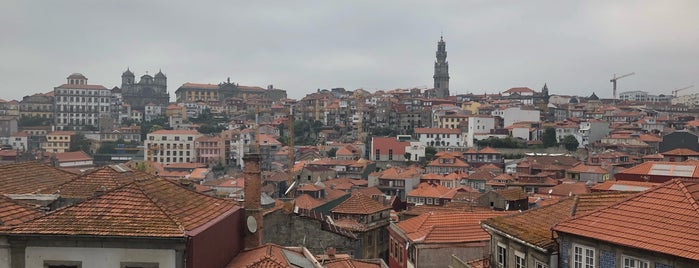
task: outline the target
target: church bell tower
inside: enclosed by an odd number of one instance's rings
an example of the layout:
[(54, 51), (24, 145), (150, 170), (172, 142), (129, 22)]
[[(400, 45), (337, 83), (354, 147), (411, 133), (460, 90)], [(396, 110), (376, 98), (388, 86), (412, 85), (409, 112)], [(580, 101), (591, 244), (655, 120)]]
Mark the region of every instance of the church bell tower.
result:
[(436, 98), (446, 98), (450, 95), (449, 90), (449, 83), (448, 62), (446, 61), (447, 55), (444, 41), (442, 36), (440, 36), (436, 53), (436, 59), (434, 67), (434, 89)]

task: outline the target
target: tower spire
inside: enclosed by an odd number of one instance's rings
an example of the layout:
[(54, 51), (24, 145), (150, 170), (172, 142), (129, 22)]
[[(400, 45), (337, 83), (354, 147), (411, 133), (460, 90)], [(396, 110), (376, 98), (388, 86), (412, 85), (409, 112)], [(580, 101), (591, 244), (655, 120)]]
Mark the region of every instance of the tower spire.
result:
[(434, 81), (434, 96), (438, 98), (445, 98), (450, 95), (449, 90), (449, 84), (448, 63), (446, 60), (447, 56), (446, 45), (443, 39), (443, 35), (441, 35), (438, 44), (436, 54), (436, 60), (434, 68), (434, 73), (433, 77)]

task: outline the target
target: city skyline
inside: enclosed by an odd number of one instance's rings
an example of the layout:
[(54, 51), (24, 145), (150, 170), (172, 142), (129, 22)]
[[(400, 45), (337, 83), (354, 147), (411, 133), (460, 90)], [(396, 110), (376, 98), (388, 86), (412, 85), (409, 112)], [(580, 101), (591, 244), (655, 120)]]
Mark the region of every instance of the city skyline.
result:
[[(612, 97), (611, 76), (634, 72), (635, 76), (619, 80), (618, 92), (642, 90), (655, 94), (671, 94), (671, 90), (695, 84), (699, 73), (699, 26), (692, 15), (699, 9), (699, 3), (692, 1), (657, 2), (653, 1), (585, 1), (569, 3), (546, 1), (536, 3), (472, 1), (464, 2), (398, 2), (306, 3), (302, 4), (282, 2), (272, 5), (255, 3), (190, 6), (186, 3), (95, 3), (78, 1), (69, 3), (9, 1), (0, 13), (0, 32), (8, 41), (0, 44), (2, 59), (0, 70), (4, 74), (3, 99), (20, 99), (26, 95), (49, 92), (63, 83), (70, 73), (79, 72), (88, 77), (90, 84), (100, 84), (109, 88), (120, 85), (120, 74), (129, 67), (138, 76), (162, 70), (168, 77), (168, 90), (173, 100), (174, 91), (185, 82), (217, 84), (228, 78), (242, 85), (267, 87), (268, 83), (287, 91), (289, 97), (298, 99), (318, 89), (341, 87), (351, 90), (362, 88), (370, 91), (412, 87), (431, 88), (437, 42), (443, 33), (450, 67), (450, 90), (452, 95), (470, 93), (499, 93), (512, 87), (525, 86), (538, 91), (546, 82), (552, 94), (589, 95), (594, 91), (600, 97)], [(696, 87), (682, 93), (693, 93)]]

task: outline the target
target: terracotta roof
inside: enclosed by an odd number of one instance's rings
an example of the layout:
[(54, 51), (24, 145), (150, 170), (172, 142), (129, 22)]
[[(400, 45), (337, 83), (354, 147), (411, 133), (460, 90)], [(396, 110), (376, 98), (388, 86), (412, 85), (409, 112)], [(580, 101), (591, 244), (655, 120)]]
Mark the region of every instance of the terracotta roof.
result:
[(410, 145), (410, 142), (404, 141), (399, 141), (394, 137), (372, 137), (372, 145), (374, 151), (379, 150), (382, 155), (389, 155), (389, 149), (393, 151), (393, 156), (401, 156), (405, 154), (405, 147)]
[(372, 197), (373, 196), (381, 196), (384, 194), (375, 186), (371, 187), (370, 187), (354, 189), (353, 192), (358, 193), (364, 194), (364, 195)]
[(110, 191), (137, 180), (145, 180), (154, 178), (154, 176), (138, 171), (134, 171), (120, 165), (106, 166), (85, 173), (72, 180), (54, 188), (50, 188), (42, 191), (42, 193), (49, 194), (59, 192), (62, 198), (78, 198), (83, 199), (95, 196), (96, 194)]
[(382, 267), (379, 262), (375, 261), (364, 260), (348, 259), (336, 259), (334, 260), (326, 261), (324, 267), (329, 268), (380, 268)]
[(582, 163), (572, 168), (570, 168), (566, 170), (567, 172), (576, 173), (584, 173), (603, 174), (608, 174), (609, 172), (601, 167), (602, 166), (592, 165), (586, 165)]
[[(469, 164), (462, 160), (458, 158), (446, 156), (442, 157), (432, 160), (427, 166), (449, 167), (464, 168), (465, 168), (469, 167)], [(443, 160), (444, 159), (453, 159), (453, 163), (446, 163), (442, 162)]]
[(107, 88), (101, 85), (96, 85), (78, 84), (64, 84), (55, 88), (66, 89), (81, 89), (100, 90), (107, 90)]
[(672, 255), (693, 260), (699, 260), (699, 201), (699, 182), (673, 179), (656, 188), (643, 192), (617, 204), (557, 224), (554, 228), (556, 232), (567, 233), (599, 240), (618, 245)]
[(195, 130), (158, 130), (147, 134), (150, 135), (200, 135), (202, 134)]
[(0, 189), (0, 193), (7, 194), (24, 194), (37, 193), (48, 189), (52, 189), (69, 181), (75, 178), (75, 174), (67, 172), (42, 164), (34, 162), (24, 162), (26, 163), (9, 164), (0, 166)]
[(206, 84), (195, 83), (191, 83), (187, 82), (188, 83), (184, 83), (180, 88), (202, 89), (218, 89), (219, 87), (218, 85)]
[(38, 210), (34, 209), (18, 203), (13, 200), (9, 198), (4, 196), (0, 196), (0, 228), (4, 228), (19, 225), (43, 215), (43, 213)]
[(490, 235), (480, 227), (480, 222), (486, 219), (499, 216), (506, 215), (506, 212), (493, 212), (456, 212), (434, 213), (425, 213), (416, 217), (396, 223), (395, 226), (409, 239), (414, 243), (452, 243), (482, 241), (486, 241), (490, 240)]
[(486, 147), (478, 151), (479, 154), (501, 154), (498, 151), (490, 147)]
[(216, 198), (188, 190), (170, 181), (159, 178), (149, 180), (135, 181), (105, 194), (68, 207), (26, 223), (11, 232), (15, 234), (70, 235), (115, 236), (140, 237), (183, 237), (196, 234), (198, 227), (215, 220), (219, 217), (232, 213), (240, 207), (231, 201)]
[(47, 133), (47, 136), (60, 135), (68, 135), (73, 136), (71, 135), (76, 135), (76, 133), (72, 131), (55, 131)]
[(511, 93), (509, 94), (516, 93), (535, 93), (535, 91), (527, 87), (513, 87), (515, 88), (511, 88), (503, 92), (504, 93)]
[(591, 192), (586, 186), (585, 182), (578, 182), (576, 183), (564, 183), (548, 188), (540, 188), (538, 193), (543, 194), (547, 194), (559, 196), (565, 196), (583, 194)]
[(325, 202), (315, 199), (314, 198), (307, 194), (302, 194), (294, 199), (294, 205), (302, 209), (310, 210), (324, 204)]
[(415, 134), (461, 134), (461, 130), (460, 129), (442, 128), (415, 128), (414, 131)]
[(591, 190), (596, 191), (633, 191), (637, 192), (644, 191), (657, 186), (661, 184), (659, 183), (648, 182), (638, 181), (612, 180), (607, 180), (592, 187)]
[[(683, 177), (699, 178), (699, 162), (690, 161), (680, 162), (651, 161), (649, 162), (645, 162), (630, 168), (623, 170), (617, 174), (651, 175), (670, 176), (678, 178)], [(653, 171), (655, 167), (657, 171)]]
[[(227, 268), (239, 268), (243, 267), (254, 268), (281, 268), (292, 267), (296, 266), (284, 255), (289, 254), (291, 258), (297, 259), (304, 259), (308, 260), (304, 255), (300, 248), (290, 248), (284, 247), (274, 244), (266, 244), (255, 248), (246, 250), (237, 255), (231, 262), (226, 265)], [(311, 263), (309, 259), (309, 264)]]
[(450, 189), (446, 187), (439, 184), (433, 184), (424, 182), (417, 185), (415, 189), (407, 193), (407, 196), (414, 197), (440, 198), (442, 197), (450, 191)]
[(677, 148), (675, 149), (660, 153), (661, 155), (666, 156), (699, 156), (699, 152), (690, 149), (684, 148)]
[(509, 188), (505, 189), (497, 190), (495, 192), (506, 200), (510, 201), (514, 200), (518, 200), (527, 199), (527, 195), (526, 194), (522, 188), (517, 187), (515, 188)]
[(370, 197), (360, 193), (353, 193), (350, 197), (341, 203), (331, 210), (333, 213), (348, 214), (359, 214), (366, 215), (389, 209), (382, 204), (375, 200)]
[(590, 212), (596, 209), (611, 205), (627, 198), (633, 194), (630, 193), (595, 193), (566, 198), (559, 201), (553, 204), (528, 210), (523, 212), (505, 216), (490, 219), (483, 222), (483, 226), (491, 228), (546, 250), (557, 250), (555, 241), (552, 237), (551, 230), (552, 226), (573, 216)]
[(63, 162), (82, 161), (88, 161), (93, 160), (91, 156), (90, 156), (86, 153), (82, 151), (73, 151), (75, 152), (70, 152), (56, 153), (55, 155), (58, 162)]

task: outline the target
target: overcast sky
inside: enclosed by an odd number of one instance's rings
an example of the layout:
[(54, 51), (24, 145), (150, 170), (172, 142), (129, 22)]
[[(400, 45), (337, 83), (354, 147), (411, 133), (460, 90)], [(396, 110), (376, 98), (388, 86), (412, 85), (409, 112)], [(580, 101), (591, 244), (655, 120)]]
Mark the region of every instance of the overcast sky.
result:
[[(547, 82), (551, 94), (589, 95), (594, 91), (601, 97), (611, 97), (611, 78), (614, 74), (637, 73), (619, 81), (619, 91), (644, 90), (656, 94), (669, 94), (674, 89), (699, 83), (699, 1), (607, 1), (492, 1), (218, 1), (201, 4), (197, 1), (44, 1), (0, 0), (0, 99), (17, 99), (38, 92), (47, 92), (63, 83), (70, 73), (79, 72), (88, 77), (90, 84), (100, 84), (109, 88), (120, 85), (120, 75), (128, 67), (138, 76), (161, 69), (168, 76), (168, 89), (173, 100), (175, 90), (185, 82), (217, 84), (229, 77), (238, 84), (264, 87), (269, 84), (287, 91), (291, 98), (300, 98), (317, 89), (341, 87), (351, 90), (362, 88), (372, 91), (400, 88), (431, 87), (436, 46), (442, 31), (446, 42), (451, 80), (451, 94), (501, 92), (512, 87), (525, 86), (538, 90)], [(682, 93), (699, 92), (699, 85)]]

